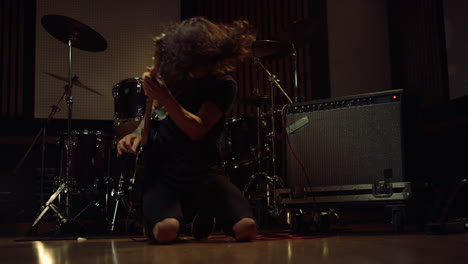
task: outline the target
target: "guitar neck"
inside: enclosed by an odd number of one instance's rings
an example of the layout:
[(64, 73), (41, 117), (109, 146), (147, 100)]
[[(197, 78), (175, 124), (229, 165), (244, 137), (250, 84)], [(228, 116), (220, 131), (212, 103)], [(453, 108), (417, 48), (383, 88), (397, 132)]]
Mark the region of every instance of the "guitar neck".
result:
[(150, 131), (150, 124), (152, 111), (152, 107), (154, 100), (148, 97), (146, 102), (146, 106), (144, 118), (143, 123), (144, 121), (144, 128), (143, 126), (141, 145), (143, 146), (147, 144), (149, 139)]
[[(143, 146), (147, 144), (149, 139), (150, 131), (150, 124), (152, 112), (152, 109), (153, 105), (158, 108), (158, 101), (151, 99), (153, 98), (148, 97), (146, 101), (146, 105), (144, 119), (144, 125), (142, 134), (142, 138), (141, 145)], [(161, 40), (165, 37), (164, 33), (159, 36), (155, 37), (153, 40), (155, 44), (155, 50), (154, 57), (153, 68), (151, 72), (151, 77), (156, 80), (157, 78), (156, 74), (158, 70), (159, 66), (159, 54), (161, 50)]]

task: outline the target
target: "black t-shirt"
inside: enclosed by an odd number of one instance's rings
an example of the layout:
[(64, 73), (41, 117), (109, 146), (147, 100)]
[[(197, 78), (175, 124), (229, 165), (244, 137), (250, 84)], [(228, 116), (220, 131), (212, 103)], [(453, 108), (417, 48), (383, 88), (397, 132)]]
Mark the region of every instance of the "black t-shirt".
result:
[(237, 89), (237, 84), (231, 76), (227, 75), (211, 75), (201, 79), (189, 80), (180, 83), (172, 92), (178, 102), (188, 111), (196, 115), (204, 102), (212, 102), (224, 113), (222, 117), (200, 141), (192, 141), (172, 120), (169, 115), (166, 119), (153, 124), (156, 129), (156, 136), (152, 148), (152, 153), (149, 159), (150, 167), (154, 168), (154, 173), (160, 176), (177, 181), (191, 182), (193, 178), (207, 170), (210, 165), (214, 165), (221, 164), (217, 147), (217, 142), (223, 130), (225, 121), (225, 114), (229, 111)]

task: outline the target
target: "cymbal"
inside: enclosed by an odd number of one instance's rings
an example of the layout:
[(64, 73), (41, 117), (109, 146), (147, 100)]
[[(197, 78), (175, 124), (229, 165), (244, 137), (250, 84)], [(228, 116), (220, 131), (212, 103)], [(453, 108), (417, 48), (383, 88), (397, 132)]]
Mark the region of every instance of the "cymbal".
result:
[(255, 96), (250, 96), (242, 98), (237, 101), (238, 104), (247, 104), (264, 105), (269, 104), (271, 101), (271, 97), (268, 95), (257, 95)]
[(42, 25), (46, 30), (50, 34), (60, 41), (68, 45), (69, 39), (71, 42), (71, 46), (83, 50), (93, 52), (99, 52), (104, 51), (107, 47), (107, 43), (105, 39), (98, 33), (94, 30), (88, 26), (78, 21), (71, 18), (59, 15), (44, 15), (41, 20)]
[(317, 36), (316, 35), (319, 31), (319, 26), (316, 20), (310, 18), (306, 18), (301, 20), (298, 20), (287, 26), (283, 31), (278, 34), (277, 39), (284, 41), (289, 41), (293, 42), (297, 46), (301, 46), (308, 43)]
[[(96, 94), (103, 96), (101, 93), (83, 84), (79, 81), (77, 76), (74, 76), (72, 79), (72, 83), (73, 85), (84, 89)], [(68, 78), (64, 77), (52, 73), (46, 72), (42, 72), (57, 79), (67, 82), (69, 81)]]
[(266, 57), (275, 55), (280, 56), (282, 56), (288, 54), (290, 50), (290, 45), (286, 42), (274, 40), (258, 40), (253, 42), (252, 47), (252, 51), (253, 49), (252, 55), (255, 57)]

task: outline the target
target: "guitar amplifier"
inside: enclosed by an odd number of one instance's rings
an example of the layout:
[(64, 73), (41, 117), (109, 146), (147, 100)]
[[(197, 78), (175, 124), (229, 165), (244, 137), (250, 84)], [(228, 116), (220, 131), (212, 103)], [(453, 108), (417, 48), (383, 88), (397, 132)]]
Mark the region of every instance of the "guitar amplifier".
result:
[(404, 94), (402, 90), (389, 91), (292, 104), (284, 112), (285, 125), (290, 146), (286, 146), (284, 152), (284, 171), (287, 187), (299, 189), (319, 187), (342, 186), (356, 186), (364, 184), (391, 183), (406, 182), (403, 123), (402, 119), (403, 111)]

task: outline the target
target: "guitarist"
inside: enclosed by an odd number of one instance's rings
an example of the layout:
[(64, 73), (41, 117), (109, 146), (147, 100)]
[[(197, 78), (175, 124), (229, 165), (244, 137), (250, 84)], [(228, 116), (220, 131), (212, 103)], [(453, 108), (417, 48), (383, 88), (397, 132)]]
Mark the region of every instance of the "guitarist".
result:
[[(212, 228), (213, 216), (219, 222), (224, 232), (239, 241), (250, 241), (256, 237), (256, 224), (249, 204), (240, 191), (223, 176), (220, 167), (221, 162), (216, 146), (225, 122), (225, 116), (229, 109), (237, 90), (236, 82), (229, 74), (241, 60), (247, 57), (255, 37), (252, 28), (247, 21), (236, 21), (229, 25), (213, 23), (203, 17), (196, 17), (185, 20), (167, 30), (161, 44), (160, 63), (156, 73), (150, 69), (143, 73), (144, 87), (147, 97), (155, 99), (169, 114), (164, 120), (150, 123), (156, 130), (145, 168), (145, 178), (142, 204), (146, 230), (150, 240), (159, 243), (169, 243), (177, 240), (182, 216), (182, 207), (186, 202), (195, 206), (199, 212), (192, 225), (192, 232), (196, 239), (207, 238)], [(124, 152), (135, 153), (141, 141), (141, 130), (144, 129), (141, 124), (137, 130), (118, 141), (118, 156)]]

